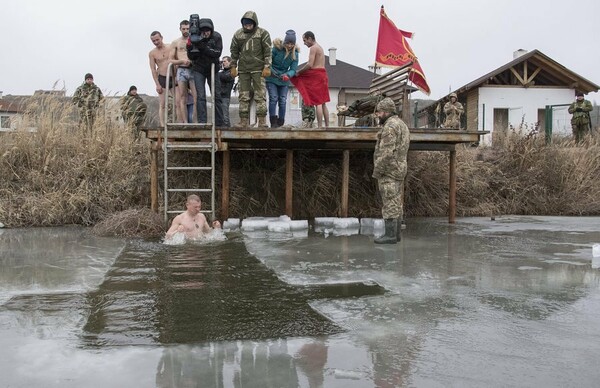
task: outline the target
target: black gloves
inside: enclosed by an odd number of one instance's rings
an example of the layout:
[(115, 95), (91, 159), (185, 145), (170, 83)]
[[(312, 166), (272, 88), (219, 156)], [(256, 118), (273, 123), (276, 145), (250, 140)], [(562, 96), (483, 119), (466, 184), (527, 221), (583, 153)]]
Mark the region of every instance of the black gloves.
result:
[(578, 109), (577, 107), (575, 111), (577, 112), (581, 112), (584, 110), (582, 108), (578, 107)]

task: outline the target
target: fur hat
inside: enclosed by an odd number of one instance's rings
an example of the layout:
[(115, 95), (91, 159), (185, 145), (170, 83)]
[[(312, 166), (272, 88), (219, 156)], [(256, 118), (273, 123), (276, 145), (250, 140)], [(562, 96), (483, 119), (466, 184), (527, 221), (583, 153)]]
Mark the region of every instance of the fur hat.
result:
[(87, 73), (86, 75), (85, 73), (84, 80), (86, 80), (90, 78), (93, 80), (94, 78), (92, 74), (91, 73)]
[(294, 30), (287, 30), (285, 34), (284, 43), (284, 44), (289, 43), (296, 44), (296, 34)]
[(376, 107), (376, 111), (381, 112), (397, 113), (396, 112), (396, 107), (394, 102), (391, 98), (387, 97), (386, 97), (378, 103)]

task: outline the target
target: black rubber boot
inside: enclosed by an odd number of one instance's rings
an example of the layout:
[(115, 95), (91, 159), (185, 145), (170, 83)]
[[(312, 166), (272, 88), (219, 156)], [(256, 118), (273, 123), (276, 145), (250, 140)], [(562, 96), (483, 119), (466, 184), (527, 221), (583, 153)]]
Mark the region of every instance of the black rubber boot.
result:
[(277, 128), (279, 127), (278, 122), (278, 117), (276, 116), (270, 116), (270, 120), (271, 128)]
[(378, 244), (393, 244), (397, 243), (398, 227), (397, 219), (385, 219), (385, 233), (383, 236), (374, 239), (374, 242)]
[(285, 121), (286, 120), (282, 118), (278, 118), (277, 121), (277, 127), (282, 127), (284, 125)]
[(404, 220), (401, 218), (397, 218), (397, 241), (400, 242), (401, 240), (401, 230), (405, 228), (406, 226)]

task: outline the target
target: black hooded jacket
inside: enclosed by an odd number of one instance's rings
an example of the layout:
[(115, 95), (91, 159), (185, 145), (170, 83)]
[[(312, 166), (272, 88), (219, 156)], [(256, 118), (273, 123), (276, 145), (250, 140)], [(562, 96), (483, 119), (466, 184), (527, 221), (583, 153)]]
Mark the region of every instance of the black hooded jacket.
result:
[[(210, 76), (211, 64), (215, 63), (215, 74), (217, 74), (219, 70), (219, 63), (223, 47), (221, 35), (218, 32), (214, 31), (214, 26), (212, 20), (207, 18), (203, 18), (199, 20), (199, 28), (210, 28), (211, 34), (209, 38), (204, 38), (194, 47), (188, 42), (187, 49), (188, 57), (192, 62), (192, 69), (205, 75), (206, 76)], [(199, 51), (194, 51), (195, 47)]]

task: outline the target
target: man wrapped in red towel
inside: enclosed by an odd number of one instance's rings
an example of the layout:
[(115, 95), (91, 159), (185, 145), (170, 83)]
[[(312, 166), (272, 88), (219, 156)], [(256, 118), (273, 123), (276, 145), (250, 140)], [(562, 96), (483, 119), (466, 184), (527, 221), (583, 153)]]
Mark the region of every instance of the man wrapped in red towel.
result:
[(309, 49), (309, 60), (290, 80), (299, 91), (303, 99), (305, 105), (312, 105), (316, 106), (317, 125), (321, 129), (323, 118), (326, 129), (329, 125), (328, 119), (329, 114), (326, 103), (330, 101), (327, 73), (325, 67), (325, 57), (322, 47), (316, 42), (314, 32), (308, 31), (303, 34), (303, 42)]

